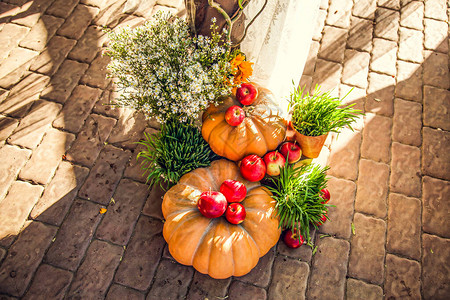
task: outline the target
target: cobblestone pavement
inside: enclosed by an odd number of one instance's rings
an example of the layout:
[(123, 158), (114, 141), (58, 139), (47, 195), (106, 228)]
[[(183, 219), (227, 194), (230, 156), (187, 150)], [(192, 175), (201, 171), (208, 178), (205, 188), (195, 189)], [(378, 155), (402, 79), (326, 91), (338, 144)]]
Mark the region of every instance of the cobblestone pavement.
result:
[[(315, 235), (316, 253), (306, 246), (291, 251), (281, 242), (261, 259), (257, 267), (245, 277), (214, 280), (172, 260), (162, 237), (161, 189), (147, 189), (136, 159), (136, 142), (147, 132), (155, 132), (158, 124), (145, 122), (141, 114), (102, 105), (113, 99), (110, 82), (105, 76), (108, 59), (100, 54), (107, 41), (101, 26), (113, 28), (141, 23), (159, 9), (177, 12), (182, 5), (182, 0), (1, 0), (0, 5), (0, 235), (0, 299), (104, 299), (225, 299), (431, 299), (450, 299), (450, 247), (449, 204), (450, 156), (448, 7), (445, 0), (334, 0), (322, 2), (308, 60), (301, 83), (310, 86), (321, 84), (322, 90), (333, 89), (334, 94), (342, 96), (354, 88), (346, 100), (367, 113), (354, 132), (345, 129), (338, 138), (331, 136), (330, 175), (331, 204), (330, 219)], [(107, 208), (107, 212), (100, 215), (99, 208)]]

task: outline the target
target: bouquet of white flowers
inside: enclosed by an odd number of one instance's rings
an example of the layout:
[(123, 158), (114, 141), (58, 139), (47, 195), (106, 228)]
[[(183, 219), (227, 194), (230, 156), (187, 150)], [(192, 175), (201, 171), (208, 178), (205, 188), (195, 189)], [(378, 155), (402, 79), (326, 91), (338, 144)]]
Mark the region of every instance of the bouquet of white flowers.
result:
[(120, 96), (116, 101), (118, 105), (132, 108), (143, 111), (147, 118), (155, 117), (157, 121), (164, 123), (172, 118), (182, 122), (190, 122), (198, 118), (199, 113), (210, 104), (218, 104), (218, 96), (230, 94), (232, 86), (229, 79), (235, 72), (230, 62), (237, 54), (231, 52), (221, 33), (217, 33), (215, 23), (211, 27), (212, 33), (211, 37), (200, 36), (196, 37), (191, 37), (189, 25), (182, 19), (158, 12), (153, 20), (135, 29), (125, 28), (116, 32), (109, 31), (110, 42), (107, 53), (112, 59), (109, 69), (113, 77), (117, 78), (116, 83)]

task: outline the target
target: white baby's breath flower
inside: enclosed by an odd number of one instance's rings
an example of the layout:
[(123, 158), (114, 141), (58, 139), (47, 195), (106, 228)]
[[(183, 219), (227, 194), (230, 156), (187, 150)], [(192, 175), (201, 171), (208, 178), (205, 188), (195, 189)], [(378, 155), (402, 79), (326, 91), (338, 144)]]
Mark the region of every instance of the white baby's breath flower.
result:
[(143, 111), (146, 117), (156, 117), (156, 121), (163, 122), (173, 117), (177, 117), (181, 121), (187, 121), (197, 117), (200, 111), (206, 108), (210, 103), (217, 104), (216, 98), (220, 95), (230, 93), (230, 88), (224, 83), (223, 78), (229, 75), (230, 65), (227, 58), (225, 47), (219, 46), (217, 40), (202, 36), (191, 38), (188, 24), (184, 20), (177, 18), (173, 18), (173, 22), (167, 22), (168, 16), (159, 12), (154, 19), (147, 23), (134, 29), (127, 28), (110, 33), (110, 40), (108, 52), (112, 59), (108, 69), (117, 79), (117, 89), (121, 94), (117, 101), (120, 106), (137, 108)]

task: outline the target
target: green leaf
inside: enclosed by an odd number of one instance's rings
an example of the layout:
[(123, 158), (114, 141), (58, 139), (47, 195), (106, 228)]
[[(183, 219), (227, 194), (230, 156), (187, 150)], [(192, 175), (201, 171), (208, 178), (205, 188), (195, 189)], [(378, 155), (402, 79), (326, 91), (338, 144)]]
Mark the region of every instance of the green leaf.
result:
[(355, 230), (355, 226), (353, 222), (351, 224), (351, 230), (353, 235), (357, 234), (356, 233)]

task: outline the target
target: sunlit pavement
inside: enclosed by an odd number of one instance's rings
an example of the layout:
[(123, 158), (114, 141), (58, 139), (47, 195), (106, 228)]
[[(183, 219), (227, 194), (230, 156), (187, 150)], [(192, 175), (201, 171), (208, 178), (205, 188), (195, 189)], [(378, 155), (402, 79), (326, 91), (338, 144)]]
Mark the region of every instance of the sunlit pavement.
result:
[(104, 105), (114, 99), (110, 79), (105, 78), (108, 57), (101, 55), (108, 40), (101, 28), (139, 25), (159, 10), (178, 12), (183, 8), (183, 0), (2, 0), (0, 7), (0, 299), (30, 298), (60, 299), (65, 298), (88, 299), (299, 299), (448, 299), (450, 295), (450, 207), (449, 203), (450, 155), (448, 6), (446, 0), (340, 0), (322, 1), (307, 63), (300, 83), (312, 89), (317, 84), (341, 97), (353, 88), (345, 101), (363, 110), (365, 115), (355, 127), (355, 133), (345, 129), (339, 136), (330, 135), (331, 151), (329, 156), (331, 201), (330, 220), (315, 233), (315, 251), (305, 245), (296, 250), (289, 249), (281, 242), (265, 255), (253, 271), (244, 277), (215, 280), (173, 261), (162, 236), (161, 189), (148, 189), (135, 158), (140, 149), (135, 143), (146, 133), (156, 132), (158, 124), (146, 121), (140, 113)]

